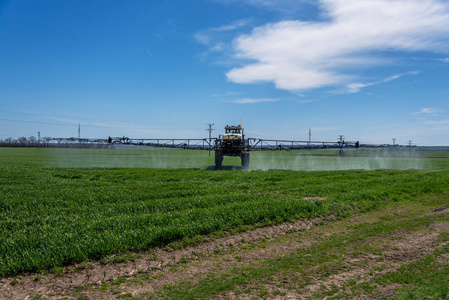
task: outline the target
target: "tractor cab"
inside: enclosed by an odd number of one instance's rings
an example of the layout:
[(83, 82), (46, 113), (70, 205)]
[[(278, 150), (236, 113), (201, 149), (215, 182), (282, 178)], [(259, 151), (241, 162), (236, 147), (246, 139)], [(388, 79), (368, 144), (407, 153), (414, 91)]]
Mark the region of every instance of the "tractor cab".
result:
[(243, 133), (242, 135), (243, 129), (241, 126), (242, 125), (235, 126), (231, 126), (227, 125), (225, 128), (225, 134), (223, 135), (223, 139), (226, 140), (232, 140), (239, 139), (243, 139)]
[(237, 125), (239, 126), (226, 126), (225, 129), (225, 133), (234, 133), (241, 134), (242, 129), (241, 125)]

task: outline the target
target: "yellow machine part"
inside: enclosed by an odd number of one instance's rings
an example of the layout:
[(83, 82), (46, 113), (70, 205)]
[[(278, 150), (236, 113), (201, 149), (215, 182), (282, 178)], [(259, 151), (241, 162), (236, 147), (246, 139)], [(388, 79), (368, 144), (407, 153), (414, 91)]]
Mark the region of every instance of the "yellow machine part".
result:
[(225, 129), (228, 130), (240, 130), (242, 129), (241, 125), (237, 125), (239, 126), (226, 126)]

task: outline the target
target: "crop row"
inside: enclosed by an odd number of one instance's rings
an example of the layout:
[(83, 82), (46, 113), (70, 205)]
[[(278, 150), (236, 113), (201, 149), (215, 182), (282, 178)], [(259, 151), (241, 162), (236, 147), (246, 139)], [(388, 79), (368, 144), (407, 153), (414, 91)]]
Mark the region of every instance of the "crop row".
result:
[(57, 168), (45, 166), (30, 156), (8, 154), (0, 158), (0, 276), (40, 271), (87, 260), (97, 260), (110, 255), (125, 253), (129, 251), (144, 251), (173, 242), (225, 231), (237, 231), (253, 226), (260, 226), (308, 217), (351, 214), (360, 211), (367, 211), (399, 201), (419, 201), (425, 197), (445, 194), (449, 192), (447, 172), (392, 171), (388, 170), (366, 171), (336, 171), (332, 172), (254, 171), (248, 172), (189, 169), (101, 168)]

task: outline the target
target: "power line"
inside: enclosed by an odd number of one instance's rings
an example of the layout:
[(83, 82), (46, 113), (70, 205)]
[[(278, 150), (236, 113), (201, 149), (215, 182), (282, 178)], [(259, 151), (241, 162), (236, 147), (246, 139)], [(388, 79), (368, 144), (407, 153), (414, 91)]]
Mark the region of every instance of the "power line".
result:
[[(76, 117), (69, 117), (62, 115), (52, 115), (36, 113), (23, 112), (19, 112), (0, 110), (1, 113), (9, 113), (25, 115), (30, 115), (46, 117), (53, 118), (63, 118), (79, 120), (84, 120), (105, 121), (116, 121), (116, 119), (100, 119), (96, 118)], [(195, 124), (199, 125), (201, 123), (183, 122), (158, 122), (158, 124), (177, 124), (182, 125), (180, 124), (189, 125)], [(126, 123), (147, 123), (144, 121), (132, 121), (120, 120), (121, 122)], [(75, 122), (78, 123), (78, 121)]]
[(20, 120), (4, 119), (0, 119), (0, 121), (8, 121), (13, 122), (30, 123), (37, 124), (54, 125), (71, 126), (73, 126), (73, 124), (66, 124), (58, 123), (46, 122), (30, 121)]
[[(140, 129), (159, 130), (163, 129), (166, 130), (181, 130), (185, 128), (177, 128), (155, 127), (133, 127), (114, 125), (83, 125), (84, 127), (99, 128), (108, 128), (129, 129)], [(76, 126), (76, 123), (70, 124), (58, 123), (48, 122), (32, 121), (20, 120), (6, 119), (0, 118), (0, 121), (18, 122), (23, 123), (41, 124), (48, 125), (72, 126)], [(189, 128), (192, 129), (197, 129), (195, 128)]]

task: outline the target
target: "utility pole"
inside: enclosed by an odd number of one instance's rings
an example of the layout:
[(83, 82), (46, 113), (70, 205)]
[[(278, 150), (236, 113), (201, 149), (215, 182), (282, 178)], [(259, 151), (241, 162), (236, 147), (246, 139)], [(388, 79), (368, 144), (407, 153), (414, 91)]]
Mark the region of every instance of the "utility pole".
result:
[(339, 135), (339, 139), (338, 143), (340, 148), (343, 148), (344, 142), (344, 135)]
[(211, 124), (207, 124), (209, 127), (209, 129), (207, 129), (209, 132), (209, 158), (211, 155), (211, 132), (216, 129), (212, 129), (212, 126), (215, 124), (213, 123)]
[(411, 152), (412, 140), (409, 140), (408, 146), (409, 148), (409, 157), (411, 157)]
[(40, 149), (40, 131), (38, 131), (38, 149)]
[(310, 149), (311, 140), (312, 132), (311, 131), (311, 127), (309, 127), (309, 135), (308, 146)]
[(394, 147), (396, 143), (396, 138), (392, 138), (393, 144)]
[(79, 122), (78, 131), (78, 137), (79, 143), (81, 143), (80, 136), (80, 124)]

